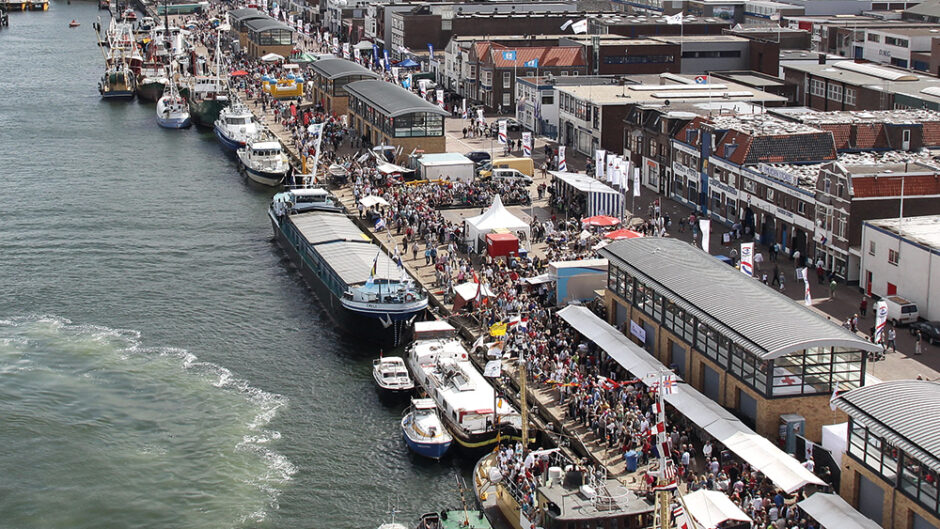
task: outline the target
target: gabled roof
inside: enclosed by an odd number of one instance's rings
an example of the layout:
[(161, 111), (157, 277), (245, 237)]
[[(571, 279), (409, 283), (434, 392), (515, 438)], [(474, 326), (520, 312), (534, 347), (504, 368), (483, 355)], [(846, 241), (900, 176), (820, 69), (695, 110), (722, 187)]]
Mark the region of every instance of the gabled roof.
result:
[(932, 381), (900, 380), (884, 382), (854, 389), (836, 397), (834, 403), (857, 422), (867, 427), (879, 436), (885, 437), (888, 442), (921, 460), (923, 464), (936, 471), (940, 471), (940, 437), (937, 433), (937, 427), (940, 423), (940, 382)]
[[(853, 177), (851, 181), (854, 199), (863, 198), (896, 197), (901, 196), (902, 178), (877, 178), (873, 175)], [(904, 191), (904, 196), (909, 197), (940, 195), (940, 178), (933, 175), (905, 175), (903, 179)]]
[[(709, 120), (701, 116), (697, 116), (678, 130), (674, 137), (677, 140), (696, 147), (701, 145), (701, 133), (699, 131), (704, 123), (709, 123)], [(690, 136), (688, 131), (696, 131), (696, 133)]]
[(774, 359), (811, 347), (843, 347), (865, 351), (881, 350), (880, 346), (873, 344), (769, 287), (743, 274), (696, 247), (677, 239), (646, 237), (614, 242), (599, 251), (601, 255), (610, 259), (611, 265), (628, 271), (654, 287), (671, 292), (676, 303), (712, 327), (723, 330), (734, 342), (762, 359)]
[[(546, 46), (510, 48), (503, 46), (491, 46), (490, 51), (490, 59), (496, 68), (510, 68), (514, 67), (523, 68), (525, 63), (537, 59), (539, 68), (565, 66), (586, 66), (581, 46)], [(516, 51), (516, 61), (503, 60), (503, 51)]]
[(339, 58), (331, 58), (327, 59), (323, 59), (310, 63), (309, 67), (314, 71), (321, 76), (331, 80), (352, 75), (357, 75), (366, 76), (372, 78), (378, 78), (377, 74), (369, 70), (354, 62)]
[(383, 80), (372, 79), (352, 82), (345, 86), (348, 93), (364, 101), (391, 117), (395, 117), (413, 113), (427, 113), (448, 116), (449, 113), (401, 87)]
[(815, 133), (808, 133), (752, 137), (747, 153), (743, 160), (743, 165), (750, 165), (760, 163), (810, 163), (837, 159), (837, 154), (831, 133), (827, 132), (817, 132)]

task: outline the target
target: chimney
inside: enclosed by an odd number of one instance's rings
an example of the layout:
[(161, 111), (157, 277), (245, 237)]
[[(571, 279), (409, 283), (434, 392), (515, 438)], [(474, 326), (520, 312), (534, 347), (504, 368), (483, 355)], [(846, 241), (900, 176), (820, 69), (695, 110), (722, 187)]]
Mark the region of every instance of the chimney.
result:
[(818, 56), (818, 64), (823, 65), (827, 64), (827, 54), (825, 53), (819, 53)]

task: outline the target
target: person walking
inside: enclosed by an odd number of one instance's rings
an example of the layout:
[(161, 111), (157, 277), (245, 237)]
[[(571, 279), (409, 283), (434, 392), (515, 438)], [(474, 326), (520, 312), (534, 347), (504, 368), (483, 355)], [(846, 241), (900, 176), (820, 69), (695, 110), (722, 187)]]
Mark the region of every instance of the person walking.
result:
[(779, 270), (779, 266), (775, 264), (774, 267), (772, 276), (771, 285), (778, 284), (782, 285), (782, 276)]
[(922, 331), (918, 330), (915, 335), (915, 350), (914, 354), (918, 356), (923, 354), (923, 338)]
[(867, 297), (863, 297), (860, 303), (859, 308), (859, 313), (861, 317), (865, 317), (867, 313), (868, 300)]
[(890, 347), (892, 352), (896, 352), (896, 330), (892, 327), (887, 330), (886, 334), (887, 338), (885, 345), (885, 351)]
[(837, 286), (836, 280), (832, 279), (829, 285), (830, 297), (830, 299), (834, 299), (835, 294)]

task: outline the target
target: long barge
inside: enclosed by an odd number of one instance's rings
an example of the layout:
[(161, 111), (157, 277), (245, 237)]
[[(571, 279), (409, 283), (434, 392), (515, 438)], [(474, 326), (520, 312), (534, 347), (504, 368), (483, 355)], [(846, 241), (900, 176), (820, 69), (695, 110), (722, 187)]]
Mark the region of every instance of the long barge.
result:
[(394, 261), (344, 214), (324, 211), (297, 213), (276, 203), (268, 210), (277, 243), (285, 250), (308, 284), (341, 328), (365, 340), (395, 346), (405, 343), (410, 339), (414, 321), (424, 314), (428, 306), (428, 294)]

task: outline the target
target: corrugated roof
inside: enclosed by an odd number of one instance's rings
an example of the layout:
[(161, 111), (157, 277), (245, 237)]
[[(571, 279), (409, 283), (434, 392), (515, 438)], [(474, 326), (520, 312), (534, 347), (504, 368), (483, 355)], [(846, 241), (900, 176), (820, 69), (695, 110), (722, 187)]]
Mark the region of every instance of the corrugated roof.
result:
[(880, 383), (855, 389), (838, 396), (833, 402), (857, 422), (864, 425), (879, 435), (883, 436), (893, 445), (917, 457), (924, 464), (936, 471), (940, 471), (940, 436), (937, 429), (940, 424), (940, 382), (932, 381), (901, 380)]
[(352, 75), (361, 75), (373, 78), (378, 78), (377, 74), (369, 70), (354, 62), (338, 58), (331, 58), (327, 59), (322, 59), (309, 64), (310, 68), (321, 76), (331, 80)]
[(365, 234), (347, 217), (343, 214), (322, 212), (309, 212), (290, 216), (291, 221), (310, 244), (314, 245), (338, 241), (370, 242), (369, 237)]
[[(582, 66), (586, 65), (581, 46), (544, 46), (511, 48), (504, 46), (498, 46), (494, 44), (490, 50), (491, 58), (495, 67), (501, 68), (524, 67), (525, 63), (537, 59), (539, 68), (562, 66)], [(503, 60), (503, 51), (516, 51), (516, 61)]]
[(449, 113), (401, 87), (381, 80), (363, 80), (353, 82), (346, 85), (347, 92), (368, 103), (372, 106), (381, 110), (387, 115), (392, 117), (421, 112), (448, 116)]
[(245, 27), (252, 31), (259, 32), (273, 30), (285, 30), (293, 32), (294, 29), (269, 17), (267, 18), (253, 19), (245, 22)]
[(317, 251), (324, 260), (347, 285), (355, 285), (365, 283), (369, 277), (374, 260), (378, 257), (375, 279), (399, 280), (401, 276), (398, 265), (389, 258), (377, 245), (354, 242), (339, 241), (317, 245)]
[(230, 11), (228, 13), (229, 18), (234, 21), (240, 21), (249, 18), (271, 18), (265, 14), (258, 10), (253, 8), (247, 8), (243, 9), (238, 9)]
[(617, 241), (600, 250), (601, 254), (609, 258), (612, 265), (624, 268), (641, 278), (673, 293), (671, 297), (681, 306), (709, 325), (721, 330), (732, 337), (735, 342), (761, 358), (773, 359), (814, 346), (837, 346), (869, 351), (881, 350), (880, 346), (874, 345), (758, 281), (748, 277), (695, 247), (677, 239), (649, 237)]

